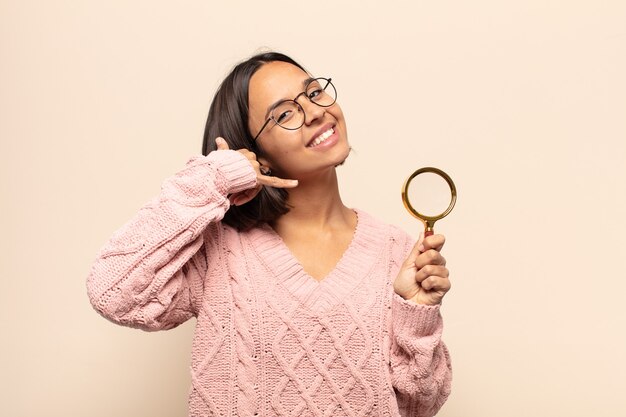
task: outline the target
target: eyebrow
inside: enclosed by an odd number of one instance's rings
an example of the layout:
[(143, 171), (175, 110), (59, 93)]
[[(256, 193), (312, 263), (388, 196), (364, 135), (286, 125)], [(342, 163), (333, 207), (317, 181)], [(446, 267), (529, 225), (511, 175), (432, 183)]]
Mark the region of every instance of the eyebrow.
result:
[[(267, 110), (265, 116), (266, 120), (269, 116), (271, 112), (276, 106), (282, 102), (286, 101), (290, 101), (294, 99), (287, 99), (283, 98), (278, 100), (269, 106)], [(307, 84), (316, 79), (314, 78), (316, 77), (310, 77), (306, 79), (302, 82), (303, 89), (304, 88), (306, 88)]]

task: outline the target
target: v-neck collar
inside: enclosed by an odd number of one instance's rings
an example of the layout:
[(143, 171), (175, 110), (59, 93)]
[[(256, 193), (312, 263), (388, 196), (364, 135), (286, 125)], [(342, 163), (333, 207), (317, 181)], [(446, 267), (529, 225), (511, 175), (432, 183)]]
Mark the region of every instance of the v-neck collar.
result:
[(278, 234), (268, 224), (252, 230), (247, 234), (253, 249), (275, 278), (275, 284), (285, 288), (304, 305), (314, 312), (321, 313), (328, 311), (347, 297), (368, 274), (369, 270), (375, 265), (384, 246), (383, 235), (380, 226), (366, 213), (359, 210), (354, 210), (357, 215), (357, 225), (351, 242), (340, 259), (330, 272), (321, 280), (317, 280), (308, 274), (298, 260), (292, 253)]

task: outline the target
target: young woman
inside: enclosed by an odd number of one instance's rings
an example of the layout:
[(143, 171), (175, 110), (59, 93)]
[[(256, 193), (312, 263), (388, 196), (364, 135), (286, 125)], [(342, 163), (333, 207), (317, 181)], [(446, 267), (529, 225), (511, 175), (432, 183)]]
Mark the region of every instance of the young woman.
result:
[(149, 330), (170, 329), (195, 316), (197, 320), (192, 356), (189, 414), (197, 416), (433, 416), (450, 393), (451, 371), (449, 357), (441, 338), (442, 324), (439, 306), (450, 285), (445, 260), (440, 253), (445, 237), (433, 235), (414, 243), (407, 234), (341, 202), (336, 169), (350, 153), (346, 125), (331, 78), (314, 78), (288, 56), (266, 52), (237, 65), (222, 83), (211, 105), (204, 139), (203, 156), (193, 157), (183, 169), (163, 183), (161, 194), (141, 209), (101, 250), (88, 278), (88, 293), (95, 310), (118, 324)]

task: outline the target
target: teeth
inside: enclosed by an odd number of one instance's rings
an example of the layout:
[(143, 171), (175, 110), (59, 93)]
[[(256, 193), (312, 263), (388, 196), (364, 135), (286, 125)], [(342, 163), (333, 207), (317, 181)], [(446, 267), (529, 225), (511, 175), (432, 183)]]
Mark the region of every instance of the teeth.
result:
[(312, 141), (310, 147), (312, 147), (316, 146), (320, 144), (330, 137), (334, 132), (334, 128), (330, 128), (330, 129), (324, 132)]

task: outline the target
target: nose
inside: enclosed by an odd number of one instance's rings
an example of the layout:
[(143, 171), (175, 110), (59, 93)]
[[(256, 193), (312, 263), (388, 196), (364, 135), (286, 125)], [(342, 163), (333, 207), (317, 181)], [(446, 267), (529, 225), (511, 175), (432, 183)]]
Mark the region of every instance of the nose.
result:
[(326, 111), (324, 107), (315, 104), (307, 98), (300, 99), (300, 97), (296, 99), (304, 111), (304, 122), (307, 126), (313, 124), (313, 122), (323, 117)]

